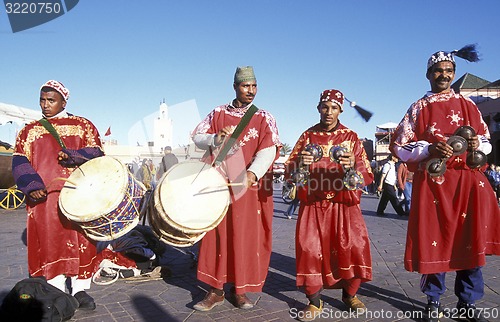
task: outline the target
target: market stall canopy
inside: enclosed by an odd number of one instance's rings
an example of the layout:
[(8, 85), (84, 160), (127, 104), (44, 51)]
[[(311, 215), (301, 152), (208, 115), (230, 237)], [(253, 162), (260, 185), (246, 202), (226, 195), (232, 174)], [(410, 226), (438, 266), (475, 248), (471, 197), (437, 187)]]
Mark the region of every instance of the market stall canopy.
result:
[(32, 109), (25, 108), (10, 104), (2, 103), (0, 101), (0, 126), (9, 123), (15, 123), (20, 126), (21, 126), (35, 120), (41, 119), (42, 115), (41, 111), (32, 110)]
[(397, 127), (398, 123), (390, 122), (385, 123), (380, 125), (375, 126), (379, 129), (395, 129)]

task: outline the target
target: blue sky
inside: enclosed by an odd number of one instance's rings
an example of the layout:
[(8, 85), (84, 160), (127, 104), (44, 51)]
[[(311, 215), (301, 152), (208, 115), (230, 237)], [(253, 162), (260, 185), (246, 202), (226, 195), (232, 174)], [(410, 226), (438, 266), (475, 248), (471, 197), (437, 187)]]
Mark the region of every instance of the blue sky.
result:
[[(350, 99), (375, 114), (367, 124), (346, 104), (340, 121), (357, 132), (359, 136), (373, 139), (376, 125), (399, 121), (410, 104), (430, 89), (425, 74), (426, 60), (435, 51), (457, 49), (469, 43), (477, 43), (483, 61), (474, 64), (457, 59), (457, 78), (468, 72), (490, 81), (500, 80), (500, 36), (497, 23), (500, 10), (500, 1), (493, 0), (469, 1), (460, 0), (448, 1), (358, 0), (344, 1), (322, 0), (186, 1), (152, 0), (146, 1), (82, 0), (73, 10), (50, 22), (22, 32), (12, 33), (4, 7), (0, 12), (1, 63), (0, 68), (0, 102), (38, 109), (38, 89), (47, 79), (58, 79), (72, 91), (67, 111), (92, 119), (102, 134), (111, 126), (112, 137), (122, 144), (128, 144), (128, 134), (135, 124), (157, 110), (162, 100), (176, 109), (175, 114), (185, 116), (173, 121), (177, 124), (195, 124), (216, 106), (230, 101), (234, 96), (232, 81), (236, 66), (253, 65), (260, 88), (254, 104), (271, 112), (277, 120), (282, 142), (293, 145), (302, 131), (318, 121), (319, 116), (315, 108), (321, 91), (331, 88), (340, 89)], [(11, 141), (14, 126), (0, 126), (0, 140)], [(193, 99), (197, 110), (188, 109), (182, 114), (183, 105), (192, 107)]]

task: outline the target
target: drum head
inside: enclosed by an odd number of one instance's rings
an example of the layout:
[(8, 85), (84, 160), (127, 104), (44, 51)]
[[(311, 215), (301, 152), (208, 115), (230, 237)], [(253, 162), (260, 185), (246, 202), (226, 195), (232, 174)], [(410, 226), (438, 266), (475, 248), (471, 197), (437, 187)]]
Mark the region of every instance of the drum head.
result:
[(173, 166), (160, 181), (155, 192), (155, 208), (161, 217), (170, 225), (185, 232), (189, 232), (193, 233), (207, 231), (213, 229), (222, 219), (227, 211), (230, 201), (230, 197), (229, 190), (226, 179), (214, 168), (207, 164), (200, 162), (183, 162)]
[(59, 198), (59, 205), (63, 213), (71, 220), (78, 222), (86, 222), (100, 217), (103, 215), (110, 213), (118, 207), (127, 192), (128, 184), (128, 173), (125, 165), (116, 159), (108, 156), (103, 156), (88, 161), (73, 171), (61, 191)]

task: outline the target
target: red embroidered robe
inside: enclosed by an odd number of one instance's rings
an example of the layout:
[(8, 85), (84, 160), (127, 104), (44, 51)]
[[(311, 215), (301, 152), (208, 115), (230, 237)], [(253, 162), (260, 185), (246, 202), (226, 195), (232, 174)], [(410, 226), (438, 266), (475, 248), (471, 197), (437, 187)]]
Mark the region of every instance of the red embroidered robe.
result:
[(337, 146), (345, 147), (355, 155), (355, 169), (361, 173), (365, 186), (373, 182), (373, 174), (365, 151), (356, 133), (339, 123), (336, 129), (330, 132), (326, 132), (317, 124), (303, 133), (294, 147), (286, 166), (287, 176), (298, 167), (300, 153), (309, 144), (319, 145), (322, 151), (322, 158), (309, 166), (310, 173), (307, 185), (299, 189), (300, 208), (296, 232), (296, 286), (311, 286), (342, 287), (341, 281), (357, 278), (364, 282), (372, 280), (372, 270), (370, 246), (367, 230), (360, 208), (361, 190), (350, 191), (345, 188), (342, 181), (345, 172), (340, 165), (330, 159), (329, 154), (331, 148)]
[[(409, 271), (416, 271), (427, 274), (474, 268), (485, 264), (485, 255), (490, 254), (500, 254), (500, 213), (493, 190), (484, 174), (484, 169), (470, 169), (465, 163), (467, 151), (461, 155), (452, 157), (446, 161), (447, 170), (444, 174), (444, 182), (440, 183), (432, 179), (425, 169), (428, 158), (419, 162), (408, 162), (408, 167), (414, 174), (412, 201), (408, 226), (405, 256), (405, 268)], [(469, 99), (452, 92), (440, 93), (425, 97), (412, 104), (393, 134), (391, 150), (396, 146), (405, 147), (409, 150), (418, 146), (418, 141), (425, 141), (431, 144), (440, 141), (446, 141), (460, 126), (467, 125), (475, 129), (477, 134), (489, 138), (489, 132), (476, 105)]]
[[(204, 236), (201, 243), (197, 275), (199, 280), (219, 289), (223, 288), (224, 283), (234, 283), (237, 295), (248, 292), (261, 292), (267, 275), (272, 247), (273, 188), (272, 183), (272, 172), (268, 171), (266, 175), (259, 180), (258, 186), (244, 189), (240, 187), (230, 187), (231, 203), (225, 216), (219, 225)], [(241, 182), (246, 176), (246, 171), (251, 164), (257, 152), (263, 149), (280, 145), (275, 119), (271, 114), (263, 110), (258, 110), (252, 117), (249, 123), (229, 152), (225, 160), (218, 168), (231, 182)], [(196, 128), (192, 134), (214, 134), (224, 127), (238, 125), (247, 108), (233, 108), (228, 105), (216, 107)], [(210, 163), (221, 149), (216, 149), (205, 161)]]
[[(60, 211), (58, 205), (58, 198), (64, 182), (55, 178), (68, 178), (75, 169), (61, 166), (58, 162), (58, 152), (62, 149), (56, 140), (38, 121), (34, 121), (23, 128), (18, 135), (15, 148), (14, 156), (26, 157), (31, 166), (42, 179), (48, 193), (46, 200), (37, 203), (27, 202), (27, 243), (29, 272), (31, 276), (45, 276), (48, 280), (62, 274), (69, 276), (78, 276), (83, 279), (90, 278), (95, 269), (95, 262), (96, 252), (95, 245), (85, 237), (75, 224), (68, 220)], [(87, 147), (102, 149), (98, 131), (91, 122), (84, 118), (76, 116), (49, 119), (68, 149), (79, 149)], [(30, 165), (26, 164), (12, 170), (20, 172), (32, 172), (32, 169), (20, 169)]]

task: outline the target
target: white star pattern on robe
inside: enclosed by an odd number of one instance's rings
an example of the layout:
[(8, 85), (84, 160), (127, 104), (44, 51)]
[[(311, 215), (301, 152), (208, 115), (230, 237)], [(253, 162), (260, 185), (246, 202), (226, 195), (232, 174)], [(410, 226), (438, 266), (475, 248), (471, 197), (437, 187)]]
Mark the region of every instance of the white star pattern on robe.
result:
[(436, 131), (440, 131), (436, 128), (437, 123), (436, 122), (432, 122), (434, 123), (428, 128), (428, 132), (432, 134), (433, 135), (434, 135)]
[(453, 124), (454, 121), (457, 124), (455, 125), (459, 125), (459, 121), (461, 120), (465, 120), (460, 116), (461, 111), (457, 111), (456, 115), (454, 110), (451, 110), (452, 114), (451, 115), (447, 115), (446, 118), (451, 118), (450, 124)]

